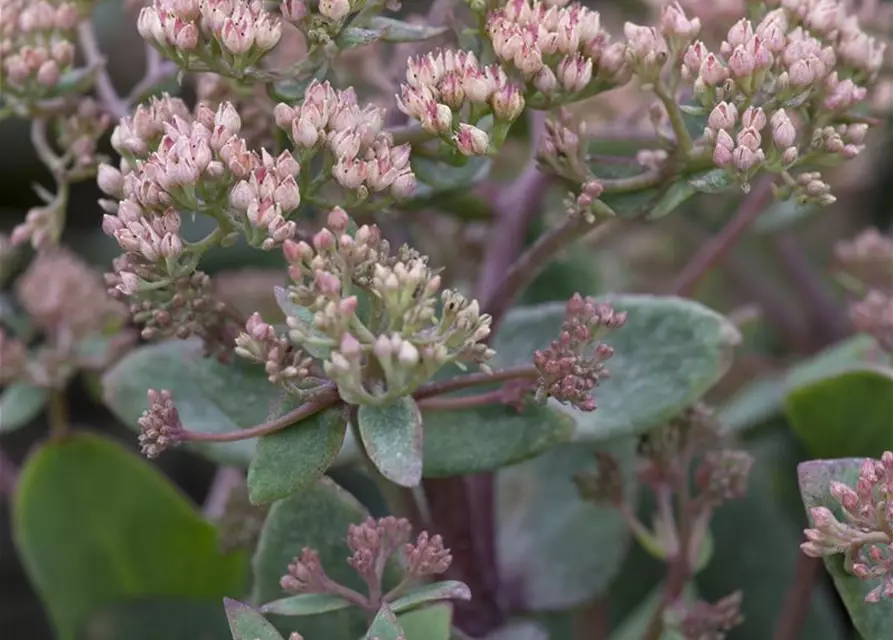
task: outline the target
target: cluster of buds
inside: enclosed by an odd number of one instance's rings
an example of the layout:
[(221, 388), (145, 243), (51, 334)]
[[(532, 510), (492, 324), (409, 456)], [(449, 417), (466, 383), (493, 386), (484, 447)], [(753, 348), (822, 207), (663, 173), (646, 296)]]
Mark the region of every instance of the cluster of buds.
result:
[(150, 389), (148, 393), (148, 407), (139, 419), (140, 434), (138, 440), (142, 454), (149, 458), (156, 458), (169, 447), (179, 443), (183, 427), (170, 391)]
[(751, 455), (743, 451), (735, 450), (708, 451), (695, 474), (695, 483), (700, 493), (700, 498), (708, 507), (715, 507), (728, 501), (742, 498), (747, 494), (749, 478), (754, 459)]
[(268, 125), (273, 118), (273, 111), (276, 103), (268, 94), (265, 85), (260, 84), (248, 86), (237, 80), (213, 73), (198, 73), (195, 78), (195, 89), (197, 102), (216, 112), (223, 103), (231, 103), (240, 115), (242, 122), (240, 136), (244, 138), (249, 148), (253, 149), (264, 148), (274, 148), (276, 144), (276, 131)]
[(595, 451), (596, 465), (595, 469), (576, 473), (573, 478), (581, 497), (585, 500), (598, 504), (605, 504), (620, 508), (624, 503), (625, 499), (623, 474), (618, 460), (613, 456), (601, 451)]
[(174, 337), (185, 339), (195, 336), (202, 340), (206, 352), (225, 356), (224, 348), (231, 345), (236, 333), (230, 324), (226, 305), (214, 296), (210, 277), (199, 270), (164, 282), (164, 286), (146, 287), (141, 284), (151, 273), (142, 265), (134, 261), (132, 254), (125, 254), (114, 261), (114, 271), (105, 275), (109, 295), (120, 300), (130, 299), (129, 311), (134, 322), (142, 327), (141, 336), (147, 340), (163, 337)]
[(537, 160), (550, 171), (571, 181), (579, 183), (584, 183), (590, 178), (591, 172), (586, 163), (587, 154), (586, 143), (587, 127), (584, 121), (576, 122), (567, 109), (560, 109), (557, 117), (548, 119), (545, 124), (540, 146), (537, 150)]
[(638, 77), (645, 83), (652, 83), (658, 80), (668, 59), (678, 63), (680, 55), (701, 32), (701, 21), (697, 18), (689, 19), (678, 1), (663, 7), (658, 28), (627, 23), (623, 27), (627, 39), (626, 58)]
[(604, 363), (613, 355), (613, 349), (606, 344), (597, 342), (606, 331), (620, 327), (626, 322), (627, 313), (617, 312), (608, 303), (599, 303), (576, 294), (567, 302), (565, 318), (558, 338), (552, 341), (549, 347), (535, 352), (534, 361), (538, 374), (536, 389), (536, 400), (543, 403), (550, 396), (562, 403), (571, 405), (582, 411), (595, 411), (596, 403), (591, 393), (600, 380), (609, 375)]
[(311, 378), (312, 358), (308, 356), (300, 349), (295, 347), (286, 337), (278, 335), (274, 327), (264, 321), (259, 313), (255, 312), (247, 320), (244, 331), (236, 338), (235, 354), (263, 365), (269, 380), (272, 384), (280, 385), (289, 393), (300, 393), (309, 386), (315, 386), (319, 381)]
[[(366, 199), (370, 193), (388, 192), (393, 198), (402, 199), (412, 195), (417, 182), (410, 166), (410, 144), (394, 146), (392, 137), (383, 128), (385, 111), (370, 104), (360, 108), (353, 88), (341, 91), (334, 88), (327, 82), (313, 82), (306, 90), (303, 103), (295, 108), (280, 102), (274, 109), (275, 124), (286, 131), (297, 148), (297, 153), (302, 163), (308, 162), (319, 150), (324, 149), (331, 155), (331, 173), (337, 184), (352, 193), (352, 200), (347, 204), (354, 205)], [(310, 195), (314, 194), (319, 182), (315, 180), (314, 190)]]
[(602, 29), (600, 15), (577, 2), (568, 5), (540, 0), (510, 0), (487, 16), (486, 29), (496, 55), (504, 65), (514, 67), (524, 79), (527, 93), (535, 106), (545, 107), (577, 100), (629, 81), (632, 72), (626, 61), (627, 46), (620, 42), (611, 44), (609, 35)]
[[(730, 28), (718, 51), (710, 51), (702, 41), (695, 41), (681, 52), (681, 77), (693, 87), (695, 96), (709, 116), (703, 139), (712, 147), (715, 164), (730, 171), (744, 185), (760, 169), (782, 174), (801, 164), (830, 164), (854, 157), (861, 150), (867, 127), (863, 124), (837, 125), (838, 120), (866, 97), (865, 84), (874, 80), (880, 68), (884, 46), (863, 32), (855, 18), (848, 18), (838, 0), (792, 0), (765, 14), (757, 24), (742, 18)], [(802, 190), (812, 203), (827, 204), (834, 200), (826, 190), (813, 196), (816, 186), (810, 191)]]
[[(477, 301), (469, 300), (456, 291), (445, 290), (439, 295), (443, 306), (438, 315), (436, 305), (442, 279), (427, 266), (427, 259), (405, 245), (392, 255), (377, 226), (362, 226), (353, 234), (347, 233), (349, 218), (343, 210), (336, 208), (329, 214), (327, 226), (314, 235), (311, 243), (288, 241), (283, 248), (294, 285), (289, 288), (289, 301), (303, 308), (302, 313), (294, 310), (288, 314), (289, 337), (292, 343), (310, 353), (324, 357), (323, 370), (338, 386), (342, 399), (353, 404), (384, 404), (410, 393), (450, 361), (473, 362), (483, 365), (494, 354), (482, 341), (489, 335), (491, 318), (480, 313)], [(369, 310), (360, 310), (360, 299), (368, 303)]]
[(241, 76), (277, 44), (282, 36), (282, 26), (279, 17), (266, 11), (262, 0), (153, 0), (152, 4), (143, 8), (139, 15), (137, 26), (141, 36), (184, 69), (199, 67), (228, 75)]
[(704, 404), (695, 404), (662, 426), (647, 433), (639, 443), (639, 453), (643, 461), (638, 473), (644, 484), (653, 487), (662, 485), (677, 486), (688, 477), (690, 462), (695, 454), (712, 446), (717, 442), (720, 426), (712, 411)]
[(668, 619), (668, 625), (679, 632), (682, 638), (694, 640), (725, 640), (728, 632), (743, 622), (741, 607), (743, 596), (739, 590), (713, 603), (699, 601), (689, 604), (679, 602), (670, 608), (665, 615)]
[(830, 494), (839, 503), (843, 519), (839, 520), (832, 510), (823, 506), (812, 507), (809, 512), (813, 527), (804, 531), (807, 541), (800, 545), (803, 552), (813, 558), (843, 553), (846, 558), (845, 566), (854, 575), (863, 580), (880, 580), (879, 584), (869, 592), (865, 599), (868, 603), (878, 602), (882, 597), (893, 599), (893, 490), (893, 452), (886, 451), (880, 460), (866, 459), (862, 465), (855, 489), (839, 481), (832, 481), (829, 488)]
[(60, 118), (57, 123), (57, 139), (60, 147), (66, 150), (71, 160), (71, 166), (69, 170), (69, 179), (75, 180), (89, 177), (95, 174), (98, 166), (105, 158), (97, 154), (97, 147), (99, 139), (104, 135), (111, 123), (109, 116), (103, 112), (98, 103), (94, 99), (86, 98), (79, 101), (76, 108), (72, 114)]
[(310, 43), (326, 44), (336, 37), (351, 17), (365, 9), (368, 5), (373, 4), (373, 0), (321, 0), (312, 3), (307, 0), (282, 0), (279, 7), (283, 19), (299, 28), (305, 35)]
[(851, 241), (841, 241), (835, 247), (836, 260), (846, 282), (864, 296), (850, 307), (850, 316), (856, 329), (874, 337), (882, 349), (893, 353), (893, 240), (872, 228), (863, 232)]
[[(473, 53), (462, 50), (440, 50), (408, 59), (406, 81), (397, 97), (398, 106), (402, 112), (419, 122), (424, 130), (438, 136), (466, 156), (478, 156), (492, 153), (504, 139), (509, 125), (522, 114), (525, 103), (521, 90), (512, 83), (499, 65), (481, 66)], [(495, 120), (493, 131), (489, 133), (479, 126), (482, 118), (491, 113)]]
[(0, 88), (8, 101), (26, 106), (54, 96), (65, 74), (72, 69), (75, 57), (75, 29), (83, 18), (77, 3), (46, 0), (3, 0), (0, 4), (0, 62)]
[(364, 596), (334, 582), (326, 573), (322, 566), (317, 552), (307, 547), (288, 567), (288, 572), (279, 582), (285, 591), (301, 594), (313, 593), (322, 594), (351, 595), (350, 600), (364, 608), (374, 610), (384, 601), (392, 600), (399, 592), (384, 594), (382, 588), (384, 573), (392, 560), (397, 560), (407, 578), (411, 580), (420, 580), (444, 573), (450, 566), (452, 558), (439, 535), (429, 535), (427, 531), (421, 531), (414, 543), (410, 542), (411, 526), (407, 519), (389, 516), (378, 519), (369, 518), (359, 525), (349, 525), (345, 542), (353, 554), (346, 560), (368, 586), (368, 596)]
[[(126, 316), (126, 308), (107, 297), (99, 274), (67, 250), (58, 247), (39, 253), (15, 283), (16, 297), (29, 319), (32, 327), (41, 333), (42, 341), (32, 354), (18, 337), (0, 335), (0, 385), (15, 379), (22, 379), (36, 386), (62, 389), (78, 370), (101, 370), (110, 364), (131, 346), (133, 336), (126, 331), (111, 335), (120, 329)], [(90, 350), (81, 348), (86, 341), (108, 335), (107, 348)]]

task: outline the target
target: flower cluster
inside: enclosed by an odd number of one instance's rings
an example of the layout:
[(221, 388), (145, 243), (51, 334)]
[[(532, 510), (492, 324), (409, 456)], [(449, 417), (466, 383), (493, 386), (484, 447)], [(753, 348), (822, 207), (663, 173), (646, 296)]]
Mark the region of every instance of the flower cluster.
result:
[(377, 226), (362, 226), (352, 234), (347, 231), (349, 220), (345, 211), (336, 208), (328, 215), (328, 225), (313, 236), (312, 243), (289, 241), (283, 247), (293, 284), (289, 289), (286, 309), (291, 343), (323, 359), (323, 370), (338, 386), (342, 399), (352, 404), (382, 404), (408, 394), (435, 374), (443, 366), (452, 361), (483, 363), (494, 354), (482, 342), (490, 333), (490, 316), (480, 313), (477, 302), (468, 300), (457, 291), (445, 290), (439, 295), (442, 306), (438, 313), (437, 301), (442, 279), (427, 266), (427, 259), (405, 245), (392, 255)]
[[(438, 136), (466, 156), (478, 156), (492, 153), (504, 139), (509, 125), (521, 115), (525, 104), (521, 90), (512, 83), (499, 65), (481, 66), (474, 54), (463, 50), (440, 50), (412, 58), (407, 63), (406, 80), (397, 99), (400, 110), (420, 123), (424, 130)], [(496, 121), (490, 134), (482, 128), (482, 118), (491, 113)]]
[(690, 605), (680, 602), (671, 607), (667, 614), (670, 626), (679, 630), (683, 638), (695, 640), (724, 640), (727, 636), (727, 632), (743, 622), (741, 611), (743, 595), (739, 590), (713, 603), (698, 600)]
[(92, 98), (81, 99), (71, 114), (61, 117), (57, 124), (57, 143), (71, 156), (71, 166), (69, 170), (69, 178), (73, 180), (94, 176), (98, 166), (105, 158), (97, 153), (97, 147), (99, 141), (111, 124), (111, 120), (107, 113), (103, 112), (98, 103)]
[(846, 557), (846, 567), (854, 575), (863, 580), (880, 580), (879, 584), (869, 592), (865, 599), (869, 603), (878, 602), (882, 597), (893, 599), (893, 537), (890, 532), (893, 528), (893, 452), (886, 451), (880, 460), (866, 459), (862, 464), (855, 489), (839, 481), (832, 481), (829, 488), (831, 496), (839, 503), (843, 518), (839, 520), (832, 510), (823, 506), (812, 507), (809, 512), (813, 527), (804, 531), (807, 541), (800, 545), (803, 552), (813, 558), (843, 553)]
[(743, 451), (731, 450), (709, 451), (696, 471), (695, 478), (696, 485), (700, 492), (701, 500), (712, 506), (716, 506), (728, 501), (742, 498), (747, 494), (749, 475), (755, 459), (749, 454)]
[(77, 3), (48, 0), (1, 0), (0, 5), (0, 62), (0, 88), (7, 101), (24, 105), (32, 104), (53, 96), (65, 74), (71, 70), (75, 59), (75, 29), (83, 18)]
[(368, 596), (364, 596), (336, 583), (326, 574), (316, 551), (305, 547), (288, 567), (288, 572), (280, 581), (282, 588), (289, 592), (301, 594), (311, 593), (340, 595), (364, 609), (376, 609), (382, 601), (389, 601), (399, 594), (399, 589), (387, 594), (383, 594), (382, 585), (385, 570), (393, 558), (397, 560), (408, 579), (419, 580), (443, 573), (449, 568), (452, 558), (439, 535), (429, 535), (427, 531), (422, 531), (414, 543), (410, 542), (411, 526), (407, 519), (388, 516), (377, 520), (370, 518), (358, 525), (349, 525), (345, 542), (353, 554), (346, 560), (368, 586)]
[(273, 118), (273, 111), (276, 103), (268, 94), (265, 86), (260, 84), (247, 87), (237, 80), (212, 73), (200, 73), (195, 76), (195, 89), (197, 101), (215, 113), (223, 103), (230, 103), (239, 114), (242, 121), (240, 136), (244, 138), (250, 149), (266, 148), (274, 148), (276, 144), (276, 131), (268, 125)]
[[(394, 146), (392, 137), (383, 131), (384, 110), (371, 105), (360, 107), (354, 89), (336, 90), (327, 82), (314, 82), (306, 90), (303, 103), (295, 108), (280, 102), (274, 112), (276, 124), (286, 131), (297, 148), (297, 153), (302, 163), (307, 163), (319, 150), (326, 150), (331, 158), (331, 174), (336, 183), (352, 194), (347, 206), (354, 206), (366, 199), (371, 193), (388, 192), (392, 198), (404, 199), (415, 191), (416, 181), (410, 165), (410, 144)], [(308, 188), (308, 197), (313, 196), (328, 176), (323, 172)]]
[(583, 411), (595, 411), (596, 403), (590, 393), (601, 380), (609, 375), (604, 363), (613, 355), (613, 349), (605, 343), (596, 343), (606, 331), (622, 326), (626, 320), (626, 312), (616, 312), (608, 303), (597, 303), (591, 299), (576, 294), (567, 302), (565, 318), (558, 339), (552, 341), (548, 348), (536, 351), (533, 359), (539, 375), (537, 380), (536, 395), (538, 401), (544, 402), (547, 397), (552, 397), (565, 404), (569, 404)]
[(621, 42), (611, 44), (609, 35), (602, 29), (600, 15), (577, 2), (569, 6), (540, 0), (510, 0), (487, 16), (486, 29), (496, 55), (503, 64), (513, 66), (524, 79), (527, 93), (536, 107), (546, 107), (578, 99), (626, 82), (630, 79), (633, 70), (627, 65), (628, 47)]
[(262, 0), (154, 0), (152, 4), (141, 10), (137, 24), (140, 35), (183, 68), (206, 68), (225, 75), (241, 76), (279, 42), (282, 34), (281, 20), (275, 15), (266, 11)]
[(322, 0), (312, 3), (307, 0), (282, 0), (279, 6), (283, 19), (299, 28), (305, 35), (309, 42), (314, 43), (327, 44), (336, 37), (351, 18), (365, 9), (369, 5), (382, 3), (376, 3), (371, 0)]
[(638, 471), (643, 483), (653, 487), (661, 485), (677, 485), (688, 477), (690, 461), (695, 454), (713, 446), (717, 443), (720, 426), (712, 411), (704, 405), (698, 403), (688, 408), (681, 414), (660, 427), (647, 433), (640, 442), (639, 451), (645, 462)]
[[(861, 150), (868, 126), (861, 124), (839, 124), (840, 118), (866, 97), (865, 84), (873, 80), (880, 68), (884, 47), (861, 30), (856, 19), (847, 17), (842, 4), (834, 0), (790, 0), (764, 15), (757, 24), (743, 18), (730, 28), (718, 51), (710, 51), (702, 41), (695, 41), (681, 52), (681, 78), (690, 84), (705, 113), (709, 114), (703, 140), (713, 148), (714, 163), (732, 173), (744, 184), (761, 168), (782, 174), (805, 164), (830, 164), (854, 157)], [(797, 197), (825, 205), (833, 200), (823, 182), (811, 175), (807, 186), (792, 179), (787, 181)]]
[[(16, 379), (23, 379), (36, 386), (62, 389), (77, 371), (83, 369), (99, 370), (109, 365), (131, 345), (133, 336), (128, 332), (112, 333), (119, 330), (126, 316), (126, 308), (107, 297), (99, 274), (67, 250), (57, 247), (39, 253), (15, 283), (16, 298), (26, 313), (32, 326), (42, 337), (40, 344), (30, 354), (22, 339), (6, 335), (0, 336), (0, 385)], [(92, 340), (94, 347), (85, 347)]]
[(148, 407), (139, 419), (140, 434), (138, 439), (142, 454), (149, 458), (156, 458), (169, 447), (178, 443), (183, 426), (180, 420), (178, 411), (173, 401), (171, 392), (167, 390), (158, 391), (151, 388), (148, 392)]
[(281, 385), (290, 393), (299, 393), (309, 386), (316, 386), (318, 380), (310, 379), (311, 373), (312, 358), (306, 355), (301, 349), (297, 348), (284, 336), (280, 336), (273, 326), (264, 322), (260, 314), (255, 312), (248, 319), (244, 330), (236, 339), (235, 353), (244, 358), (262, 364), (271, 383)]
[(837, 263), (846, 279), (845, 283), (862, 295), (862, 299), (850, 306), (850, 316), (856, 329), (874, 337), (882, 349), (893, 353), (893, 239), (883, 235), (876, 229), (868, 229), (851, 241), (839, 242), (835, 248)]

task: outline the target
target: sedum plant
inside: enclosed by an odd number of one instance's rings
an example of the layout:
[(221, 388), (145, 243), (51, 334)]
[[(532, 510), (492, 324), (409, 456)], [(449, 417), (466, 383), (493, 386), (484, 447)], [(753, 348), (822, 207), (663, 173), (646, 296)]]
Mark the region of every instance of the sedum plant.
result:
[[(201, 637), (247, 640), (521, 638), (683, 639), (841, 637), (851, 625), (867, 640), (886, 638), (893, 623), (893, 465), (889, 451), (893, 409), (893, 242), (877, 230), (836, 245), (833, 284), (815, 273), (788, 227), (837, 201), (834, 171), (869, 155), (891, 112), (890, 7), (828, 0), (777, 0), (604, 7), (563, 0), (435, 0), (418, 16), (381, 0), (135, 0), (119, 16), (145, 43), (143, 76), (123, 95), (97, 33), (101, 2), (0, 0), (0, 114), (30, 127), (30, 144), (54, 183), (0, 243), (0, 275), (13, 285), (0, 306), (0, 433), (4, 436), (46, 414), (49, 433), (18, 470), (3, 453), (2, 487), (12, 498), (15, 547), (58, 638)], [(772, 294), (760, 301), (769, 325), (781, 330), (802, 361), (733, 395), (720, 383), (741, 350), (753, 349), (747, 313), (722, 314), (692, 298), (706, 274), (767, 228), (784, 230), (772, 242), (816, 316), (840, 323), (807, 346)], [(590, 268), (598, 255), (630, 262), (622, 243), (631, 234), (680, 229), (702, 234), (706, 202), (714, 228), (668, 286), (633, 287), (621, 278), (600, 282)], [(155, 468), (109, 438), (76, 430), (68, 402), (85, 394), (106, 407), (148, 459), (210, 460), (217, 468), (201, 514)], [(103, 276), (66, 247), (77, 182), (93, 181), (101, 193), (91, 221), (115, 253)], [(727, 518), (780, 525), (753, 536), (756, 555), (791, 558), (797, 570), (737, 584), (737, 552), (750, 543)], [(797, 464), (810, 524), (798, 559), (798, 510), (759, 478)], [(764, 461), (758, 423), (784, 441)], [(854, 298), (848, 315), (828, 299), (830, 286)], [(814, 569), (823, 556), (844, 608)], [(762, 607), (760, 596), (788, 582), (791, 594)], [(268, 265), (264, 272), (238, 273), (246, 253)], [(830, 606), (810, 614), (811, 593)]]

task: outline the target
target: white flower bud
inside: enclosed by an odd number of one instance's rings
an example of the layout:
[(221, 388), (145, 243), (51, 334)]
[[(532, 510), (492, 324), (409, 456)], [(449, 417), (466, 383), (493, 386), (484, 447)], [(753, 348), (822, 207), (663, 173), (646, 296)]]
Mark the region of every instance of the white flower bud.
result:
[(319, 0), (318, 9), (321, 15), (333, 21), (339, 21), (346, 17), (350, 12), (350, 4), (349, 0)]
[(123, 193), (124, 179), (120, 171), (107, 164), (103, 164), (98, 167), (97, 180), (97, 184), (104, 193), (119, 198), (123, 198)]

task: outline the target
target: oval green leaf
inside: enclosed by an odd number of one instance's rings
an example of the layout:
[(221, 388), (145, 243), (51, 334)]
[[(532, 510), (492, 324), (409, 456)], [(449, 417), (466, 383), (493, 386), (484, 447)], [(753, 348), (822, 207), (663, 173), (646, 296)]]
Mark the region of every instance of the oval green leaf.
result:
[[(251, 601), (257, 605), (282, 599), (286, 595), (280, 585), (280, 578), (286, 574), (288, 566), (304, 547), (315, 549), (326, 572), (334, 580), (361, 592), (365, 585), (345, 560), (351, 555), (345, 541), (348, 525), (362, 522), (370, 515), (353, 496), (325, 476), (308, 490), (294, 494), (273, 504), (265, 522), (253, 559), (254, 584)], [(352, 608), (306, 617), (271, 618), (279, 629), (302, 632), (307, 639), (332, 637), (359, 638), (367, 631), (363, 613)]]
[(869, 456), (893, 448), (893, 369), (864, 367), (840, 373), (797, 388), (788, 393), (785, 402), (785, 414), (792, 427), (813, 457), (853, 456)]
[(426, 40), (443, 34), (448, 31), (448, 27), (438, 27), (421, 24), (414, 24), (399, 20), (381, 16), (375, 16), (370, 22), (370, 28), (380, 32), (380, 36), (383, 41), (392, 43), (415, 42)]
[[(621, 295), (598, 298), (614, 305), (615, 309), (629, 312), (624, 326), (607, 334), (604, 341), (614, 348), (614, 356), (606, 363), (611, 376), (594, 389), (598, 408), (592, 413), (562, 406), (561, 409), (573, 417), (577, 425), (577, 440), (597, 442), (627, 435), (638, 435), (676, 415), (703, 395), (728, 370), (734, 346), (740, 341), (740, 333), (726, 318), (698, 303), (678, 298), (641, 295)], [(556, 337), (564, 317), (565, 307), (561, 302), (514, 309), (506, 317), (492, 344), (496, 352), (495, 362), (501, 367), (532, 363), (534, 351), (545, 347)]]
[(112, 442), (93, 435), (79, 434), (42, 446), (26, 461), (14, 499), (13, 528), (15, 543), (28, 574), (46, 607), (59, 639), (73, 639), (95, 610), (121, 601), (146, 597), (216, 598), (241, 592), (245, 582), (245, 557), (243, 553), (220, 554), (215, 528), (203, 519), (168, 480), (145, 461)]
[(264, 614), (273, 614), (287, 616), (298, 616), (311, 615), (330, 612), (350, 607), (351, 603), (338, 596), (327, 594), (308, 593), (310, 594), (301, 594), (284, 598), (260, 606), (260, 612)]
[(260, 438), (257, 444), (255, 454), (248, 469), (247, 480), (249, 495), (252, 504), (265, 504), (284, 497), (308, 487), (321, 477), (336, 458), (342, 446), (347, 423), (347, 417), (343, 408), (334, 408), (317, 413), (294, 425)]
[[(893, 600), (887, 599), (871, 604), (865, 602), (865, 598), (871, 590), (877, 586), (877, 580), (862, 580), (845, 571), (843, 554), (824, 557), (824, 562), (859, 634), (865, 640), (888, 640), (893, 623)], [(823, 506), (829, 508), (839, 520), (844, 521), (840, 504), (829, 493), (830, 481), (838, 481), (855, 488), (864, 458), (846, 458), (833, 460), (815, 460), (802, 463), (797, 467), (801, 494), (807, 512), (812, 507)]]
[(277, 629), (258, 612), (249, 606), (225, 597), (224, 604), (227, 618), (229, 622), (233, 640), (283, 640)]
[(394, 612), (399, 613), (413, 609), (423, 604), (446, 600), (470, 600), (472, 596), (469, 586), (459, 581), (443, 581), (419, 587), (390, 603), (390, 607)]
[(530, 402), (520, 414), (514, 408), (498, 405), (489, 405), (477, 408), (457, 411), (432, 411), (423, 413), (424, 434), (424, 477), (440, 477), (470, 474), (493, 470), (531, 458), (573, 438), (575, 430), (574, 420), (563, 412), (547, 406), (540, 406)]
[(364, 447), (369, 458), (385, 478), (401, 486), (408, 487), (415, 487), (421, 482), (423, 463), (423, 440), (422, 415), (414, 399), (408, 395), (384, 406), (362, 405), (357, 409), (357, 425)]
[(40, 414), (47, 402), (48, 392), (45, 388), (38, 387), (17, 380), (5, 388), (0, 395), (0, 434), (6, 434), (25, 426)]
[(402, 630), (406, 640), (449, 640), (456, 637), (451, 634), (453, 608), (452, 604), (444, 602), (408, 611), (397, 616), (398, 625)]
[[(138, 419), (146, 408), (147, 389), (161, 387), (171, 389), (183, 425), (190, 430), (213, 433), (228, 433), (266, 422), (272, 417), (294, 408), (294, 403), (284, 399), (282, 391), (268, 381), (261, 367), (237, 358), (230, 364), (225, 365), (213, 358), (203, 358), (201, 344), (191, 340), (159, 343), (134, 349), (103, 375), (104, 402), (120, 420), (135, 431), (139, 430)], [(247, 467), (255, 451), (254, 439), (225, 443), (188, 443), (183, 446), (222, 464)]]
[(226, 618), (221, 611), (220, 601), (216, 598), (205, 602), (186, 600), (150, 598), (116, 604), (102, 609), (91, 615), (82, 633), (78, 635), (79, 640), (158, 640), (227, 640), (232, 636)]
[[(498, 558), (500, 574), (519, 596), (519, 604), (534, 610), (564, 609), (581, 603), (595, 596), (607, 587), (620, 567), (630, 539), (629, 527), (617, 510), (608, 506), (597, 506), (582, 500), (573, 479), (574, 473), (592, 469), (595, 463), (593, 446), (570, 444), (561, 446), (535, 459), (498, 472), (496, 481)], [(623, 470), (629, 499), (634, 504), (637, 493), (634, 471), (636, 439), (629, 438), (604, 446), (616, 456)]]

